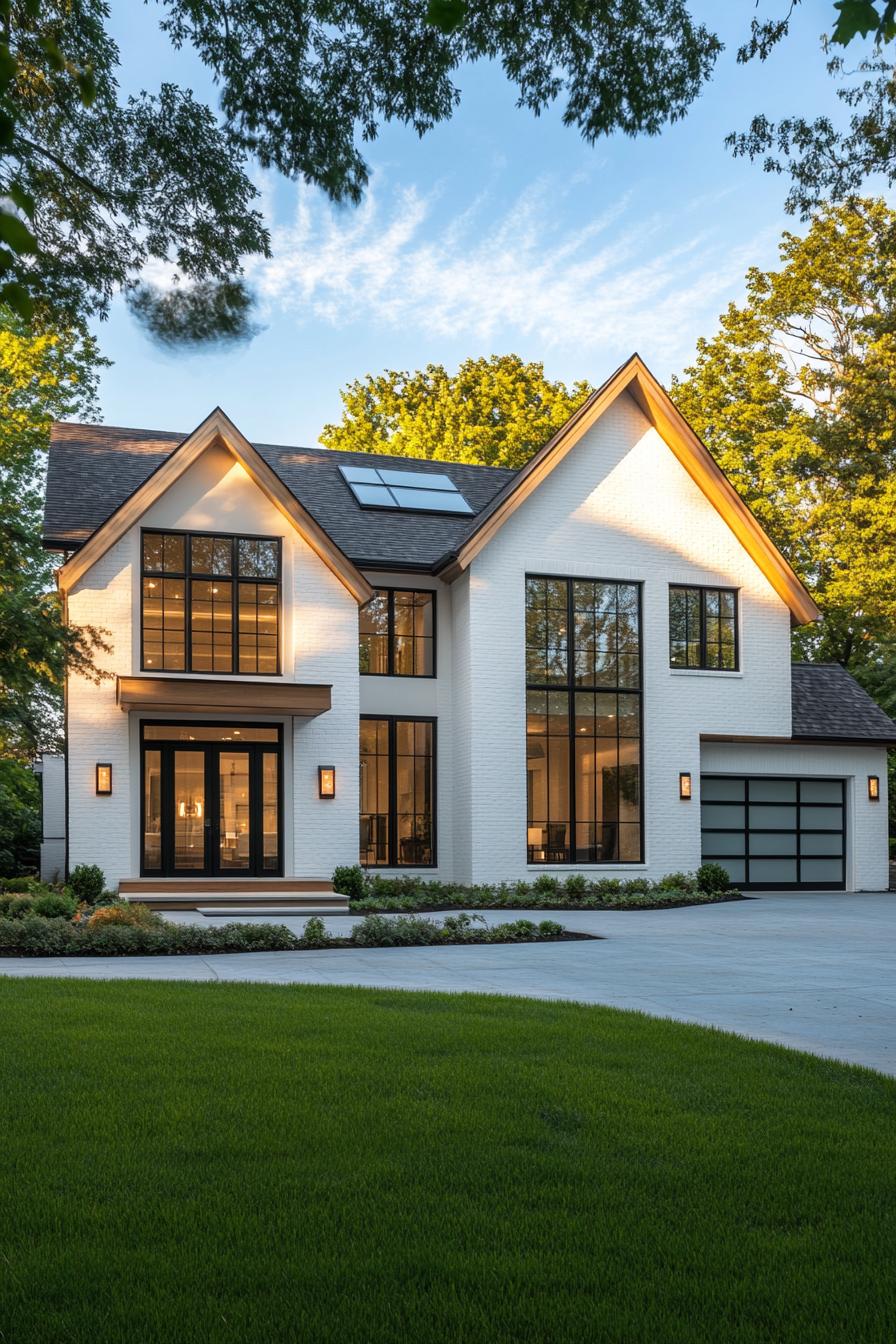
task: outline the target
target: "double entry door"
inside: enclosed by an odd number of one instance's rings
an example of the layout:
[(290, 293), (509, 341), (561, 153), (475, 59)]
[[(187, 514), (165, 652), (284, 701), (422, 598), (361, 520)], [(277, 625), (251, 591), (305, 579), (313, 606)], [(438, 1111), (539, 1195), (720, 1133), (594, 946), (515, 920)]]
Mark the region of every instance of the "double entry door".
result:
[(142, 729), (143, 805), (143, 874), (166, 876), (268, 876), (282, 874), (282, 730), (276, 726), (144, 723)]

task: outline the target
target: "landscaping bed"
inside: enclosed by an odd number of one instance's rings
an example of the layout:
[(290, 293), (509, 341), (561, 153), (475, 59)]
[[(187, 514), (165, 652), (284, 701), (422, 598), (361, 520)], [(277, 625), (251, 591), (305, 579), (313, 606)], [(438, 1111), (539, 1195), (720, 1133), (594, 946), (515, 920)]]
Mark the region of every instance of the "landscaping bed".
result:
[(478, 918), (463, 913), (450, 915), (440, 922), (419, 917), (367, 915), (344, 937), (331, 936), (321, 918), (309, 917), (300, 936), (282, 924), (233, 922), (222, 926), (172, 923), (142, 905), (114, 902), (67, 915), (38, 913), (41, 907), (54, 909), (50, 902), (0, 896), (0, 912), (5, 904), (7, 913), (0, 915), (0, 956), (43, 956), (210, 955), (219, 953), (300, 951), (381, 947), (435, 946), (582, 940), (592, 935), (567, 931), (556, 921), (522, 919), (490, 927)]
[(654, 910), (749, 899), (730, 886), (727, 872), (716, 864), (705, 864), (695, 873), (673, 873), (655, 883), (645, 878), (627, 879), (603, 878), (591, 881), (579, 873), (562, 880), (546, 874), (528, 882), (467, 886), (413, 876), (387, 877), (366, 871), (359, 866), (337, 868), (333, 875), (334, 890), (349, 897), (352, 911), (386, 913), (434, 912), (451, 909), (540, 909), (564, 911), (589, 910)]
[(597, 1007), (496, 997), (304, 986), (0, 979), (4, 1048), (0, 1057), (0, 1206), (5, 1272), (0, 1331), (9, 1342), (65, 1344), (284, 1344), (297, 1340), (347, 1343), (658, 1341), (668, 1344), (836, 1344), (891, 1340), (896, 1304), (891, 1248), (896, 1236), (896, 1082), (882, 1075), (717, 1031)]

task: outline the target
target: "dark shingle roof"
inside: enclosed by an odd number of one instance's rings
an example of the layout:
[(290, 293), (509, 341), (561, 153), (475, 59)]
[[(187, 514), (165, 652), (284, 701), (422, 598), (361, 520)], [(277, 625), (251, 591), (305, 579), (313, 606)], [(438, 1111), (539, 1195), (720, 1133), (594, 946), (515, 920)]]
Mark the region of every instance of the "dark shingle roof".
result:
[[(391, 456), (255, 443), (254, 447), (346, 555), (360, 566), (429, 568), (446, 553), (454, 550), (475, 525), (476, 515), (516, 473), (507, 469), (464, 465), (439, 461), (401, 459)], [(81, 545), (175, 449), (186, 435), (94, 425), (58, 423), (53, 427), (49, 456), (43, 533), (47, 544), (74, 549)], [(361, 509), (339, 473), (338, 465), (401, 464), (411, 471), (447, 473), (475, 511), (473, 518)]]
[(793, 738), (861, 741), (896, 744), (896, 725), (839, 663), (794, 663), (792, 669), (792, 734)]

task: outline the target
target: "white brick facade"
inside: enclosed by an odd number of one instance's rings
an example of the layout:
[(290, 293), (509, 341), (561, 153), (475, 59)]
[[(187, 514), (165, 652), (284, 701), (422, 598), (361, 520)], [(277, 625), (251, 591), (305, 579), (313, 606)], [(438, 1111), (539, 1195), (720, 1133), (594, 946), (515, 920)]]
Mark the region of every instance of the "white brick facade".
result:
[[(661, 875), (700, 864), (699, 772), (827, 775), (848, 780), (848, 888), (875, 889), (886, 885), (886, 799), (869, 804), (864, 776), (877, 773), (886, 792), (886, 763), (883, 749), (701, 742), (706, 735), (786, 740), (791, 732), (790, 613), (763, 573), (627, 393), (619, 398), (511, 516), (460, 577), (448, 586), (429, 574), (368, 572), (371, 585), (430, 588), (437, 594), (437, 675), (432, 680), (358, 676), (358, 611), (355, 599), (222, 446), (208, 449), (146, 512), (141, 525), (282, 536), (283, 549), (282, 680), (331, 685), (332, 708), (314, 720), (275, 720), (285, 724), (284, 867), (287, 876), (328, 878), (335, 866), (358, 859), (359, 715), (433, 716), (437, 721), (437, 869), (429, 875), (465, 882), (514, 881), (546, 870), (526, 863), (525, 576), (531, 574), (629, 581), (642, 585), (644, 863), (585, 867), (589, 875)], [(96, 862), (111, 885), (140, 872), (139, 718), (116, 707), (114, 676), (95, 685), (73, 677), (68, 690), (69, 863)], [(77, 582), (67, 598), (70, 620), (105, 628), (113, 647), (98, 662), (113, 675), (140, 673), (140, 524), (132, 528)], [(737, 588), (741, 663), (736, 673), (676, 672), (669, 668), (668, 589), (673, 582)], [(332, 802), (318, 799), (317, 770), (321, 763), (337, 767), (337, 796)], [(111, 798), (94, 795), (96, 762), (112, 762), (114, 786)], [(687, 804), (677, 796), (679, 771), (692, 774), (695, 798)], [(251, 721), (251, 678), (241, 677)], [(584, 871), (578, 864), (549, 872)]]

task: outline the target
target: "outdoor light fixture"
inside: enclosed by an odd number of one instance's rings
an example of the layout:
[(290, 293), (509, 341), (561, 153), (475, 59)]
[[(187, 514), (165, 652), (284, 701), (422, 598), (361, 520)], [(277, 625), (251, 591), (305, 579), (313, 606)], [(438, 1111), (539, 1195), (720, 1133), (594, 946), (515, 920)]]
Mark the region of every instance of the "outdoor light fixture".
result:
[(692, 780), (690, 772), (680, 772), (679, 777), (679, 796), (681, 800), (690, 800), (692, 797)]
[(96, 763), (95, 791), (97, 795), (112, 795), (112, 767), (111, 763)]
[(868, 798), (872, 801), (879, 801), (880, 797), (880, 784), (878, 776), (868, 775)]
[(331, 799), (335, 797), (336, 782), (335, 781), (335, 767), (331, 766), (319, 766), (318, 772), (319, 780), (319, 797), (322, 799)]

